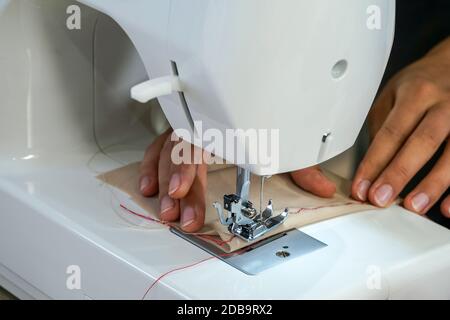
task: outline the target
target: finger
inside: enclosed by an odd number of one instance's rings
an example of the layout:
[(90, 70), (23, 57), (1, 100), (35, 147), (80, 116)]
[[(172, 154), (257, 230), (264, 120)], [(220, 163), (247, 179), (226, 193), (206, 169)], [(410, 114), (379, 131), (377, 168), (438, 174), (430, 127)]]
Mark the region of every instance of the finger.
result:
[(207, 166), (204, 164), (202, 164), (197, 166), (197, 174), (195, 178), (194, 182), (188, 193), (184, 198), (180, 200), (181, 211), (181, 215), (180, 222), (182, 229), (186, 232), (197, 232), (203, 227), (205, 219), (205, 204), (206, 194), (207, 172)]
[(318, 196), (325, 198), (332, 198), (336, 191), (336, 187), (334, 183), (329, 180), (322, 172), (319, 166), (312, 167), (296, 171), (291, 173), (291, 176), (295, 183), (301, 188)]
[(433, 155), (448, 136), (450, 129), (448, 125), (450, 122), (450, 108), (444, 105), (431, 108), (422, 121), (392, 161), (375, 182), (370, 189), (368, 197), (371, 203), (381, 207), (385, 207), (393, 202), (406, 185)]
[(142, 195), (149, 197), (155, 195), (158, 191), (158, 165), (160, 153), (166, 139), (170, 133), (169, 129), (168, 131), (158, 137), (148, 148), (145, 153), (144, 158), (140, 166), (140, 177), (139, 184)]
[(171, 140), (170, 135), (166, 140), (160, 154), (158, 175), (159, 187), (160, 213), (160, 218), (164, 221), (172, 222), (179, 220), (179, 200), (172, 199), (168, 194), (169, 181), (169, 177), (171, 164), (171, 151), (173, 147), (173, 143)]
[[(447, 143), (446, 149), (445, 149), (443, 154), (426, 178), (405, 198), (404, 205), (407, 209), (420, 214), (426, 214), (447, 190), (450, 184), (450, 143)], [(443, 215), (449, 214), (449, 211), (442, 210)], [(445, 203), (440, 206), (445, 210)]]
[(449, 195), (442, 201), (441, 206), (441, 210), (442, 214), (448, 218), (450, 218), (450, 195)]
[(170, 180), (168, 192), (170, 196), (174, 199), (181, 199), (187, 195), (191, 187), (194, 182), (196, 175), (197, 166), (194, 160), (194, 152), (201, 152), (201, 149), (193, 146), (185, 141), (182, 141), (177, 144), (182, 147), (182, 153), (187, 152), (191, 155), (187, 155), (184, 162), (178, 165), (172, 164), (170, 174)]
[(432, 89), (429, 89), (427, 85), (422, 86), (416, 85), (399, 89), (396, 98), (395, 105), (384, 123), (376, 135), (357, 171), (352, 186), (352, 196), (357, 199), (363, 201), (367, 201), (367, 193), (372, 183), (387, 166), (423, 117), (427, 109), (434, 104), (435, 98), (432, 94)]
[(395, 100), (395, 96), (393, 86), (388, 83), (388, 84), (382, 91), (375, 101), (373, 106), (370, 111), (368, 117), (368, 126), (370, 138), (372, 140), (380, 129), (391, 111), (394, 105)]

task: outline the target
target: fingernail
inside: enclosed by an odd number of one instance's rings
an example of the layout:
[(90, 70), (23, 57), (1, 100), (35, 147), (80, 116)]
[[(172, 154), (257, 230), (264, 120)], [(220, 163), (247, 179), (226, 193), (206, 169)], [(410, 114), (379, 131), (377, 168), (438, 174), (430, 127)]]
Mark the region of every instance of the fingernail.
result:
[(176, 174), (176, 173), (172, 175), (169, 185), (169, 194), (172, 194), (176, 192), (180, 186), (181, 182), (181, 180), (179, 174)]
[(358, 185), (357, 191), (357, 195), (360, 200), (362, 201), (366, 201), (367, 199), (368, 190), (370, 189), (371, 183), (370, 181), (366, 180), (362, 180)]
[(412, 202), (412, 206), (415, 211), (419, 213), (423, 211), (428, 205), (430, 201), (429, 196), (424, 193), (420, 193), (413, 197)]
[(141, 192), (144, 192), (147, 187), (149, 186), (151, 181), (149, 177), (148, 176), (144, 176), (141, 180), (140, 187)]
[(377, 205), (383, 207), (387, 205), (390, 201), (393, 195), (393, 189), (391, 185), (385, 184), (378, 188), (376, 192), (375, 193), (375, 201)]
[(192, 224), (195, 220), (196, 216), (195, 212), (193, 208), (188, 206), (187, 208), (186, 206), (181, 217), (182, 221), (182, 226), (183, 228), (188, 226)]
[(174, 200), (168, 196), (167, 195), (163, 197), (160, 204), (160, 214), (164, 214), (164, 213), (173, 208), (174, 208), (175, 204)]

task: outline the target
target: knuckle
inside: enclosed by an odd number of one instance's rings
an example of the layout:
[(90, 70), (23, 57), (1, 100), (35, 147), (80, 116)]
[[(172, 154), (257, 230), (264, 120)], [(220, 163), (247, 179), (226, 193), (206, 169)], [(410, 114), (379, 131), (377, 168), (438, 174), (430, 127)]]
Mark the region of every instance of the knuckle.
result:
[(439, 90), (437, 85), (433, 82), (427, 79), (418, 77), (411, 80), (407, 83), (405, 85), (403, 88), (404, 90), (408, 90), (408, 92), (414, 92), (415, 95), (420, 98), (427, 98), (436, 94)]
[(425, 147), (429, 149), (433, 150), (438, 149), (442, 142), (440, 138), (440, 130), (434, 127), (435, 128), (425, 128), (416, 138), (416, 144), (420, 147)]
[(391, 141), (392, 139), (395, 141), (403, 141), (405, 137), (405, 135), (396, 127), (391, 124), (387, 123), (388, 124), (383, 125), (378, 133), (390, 139)]
[(411, 179), (412, 175), (410, 171), (404, 164), (398, 163), (394, 163), (392, 169), (392, 175), (396, 177), (396, 181), (397, 180), (403, 184), (405, 184)]
[(437, 93), (438, 89), (436, 85), (433, 83), (429, 81), (420, 81), (416, 86), (416, 91), (418, 95), (419, 96), (424, 97), (428, 97), (433, 95)]

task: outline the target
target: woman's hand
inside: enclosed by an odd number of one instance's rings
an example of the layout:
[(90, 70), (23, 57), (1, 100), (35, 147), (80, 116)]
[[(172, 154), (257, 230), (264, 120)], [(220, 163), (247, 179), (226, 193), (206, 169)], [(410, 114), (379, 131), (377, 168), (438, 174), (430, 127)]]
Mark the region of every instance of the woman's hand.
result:
[[(389, 205), (395, 200), (406, 185), (415, 175), (432, 157), (442, 144), (446, 144), (444, 152), (431, 171), (404, 200), (404, 207), (419, 214), (425, 214), (440, 198), (448, 190), (450, 183), (450, 144), (448, 140), (450, 131), (450, 37), (420, 60), (403, 70), (390, 81), (381, 93), (369, 115), (369, 127), (373, 141), (355, 176), (352, 188), (352, 196), (362, 201), (368, 201), (380, 207), (385, 207)], [(450, 217), (450, 196), (447, 196), (441, 204), (441, 211), (445, 216)]]
[[(172, 132), (171, 129), (157, 138), (148, 148), (141, 166), (140, 190), (143, 195), (149, 197), (158, 194), (160, 202), (160, 211), (159, 215), (161, 220), (169, 222), (174, 222), (179, 220), (183, 230), (187, 232), (197, 232), (203, 227), (205, 215), (205, 199), (207, 176), (207, 164), (187, 164), (175, 165), (171, 160), (172, 150), (176, 144), (181, 142), (173, 142), (171, 138)], [(197, 148), (192, 145), (192, 155), (196, 154), (193, 150)], [(193, 160), (192, 163), (198, 163)], [(203, 154), (200, 150), (199, 154)]]
[[(187, 164), (177, 165), (173, 164), (171, 157), (173, 148), (180, 142), (172, 142), (172, 129), (160, 136), (148, 147), (141, 166), (140, 190), (143, 195), (149, 197), (158, 195), (160, 202), (160, 219), (169, 222), (174, 222), (180, 220), (182, 229), (187, 232), (197, 232), (203, 227), (205, 215), (205, 200), (207, 180), (207, 164)], [(290, 173), (293, 179), (301, 188), (324, 197), (332, 197), (336, 189), (333, 183), (328, 181), (326, 177), (322, 174), (318, 166)], [(190, 146), (192, 150), (191, 155), (200, 154), (205, 158), (203, 152), (196, 147)], [(197, 163), (202, 161), (191, 161)]]

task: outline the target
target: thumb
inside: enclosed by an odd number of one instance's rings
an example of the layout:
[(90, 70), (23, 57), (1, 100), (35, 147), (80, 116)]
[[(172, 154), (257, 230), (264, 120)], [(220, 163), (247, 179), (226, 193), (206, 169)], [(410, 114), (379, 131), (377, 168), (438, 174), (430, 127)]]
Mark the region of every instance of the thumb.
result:
[(315, 195), (325, 198), (329, 198), (333, 197), (336, 191), (336, 187), (334, 183), (329, 180), (322, 172), (319, 166), (316, 166), (292, 172), (291, 176), (293, 180), (298, 186), (306, 191), (310, 192)]

